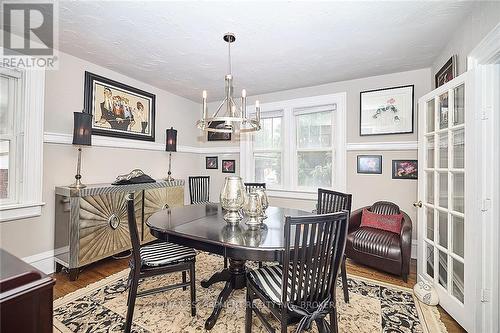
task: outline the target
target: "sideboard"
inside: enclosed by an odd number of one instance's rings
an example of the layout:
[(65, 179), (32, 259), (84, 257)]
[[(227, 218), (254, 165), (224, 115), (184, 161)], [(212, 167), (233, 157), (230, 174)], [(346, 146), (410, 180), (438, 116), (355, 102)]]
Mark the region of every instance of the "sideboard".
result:
[(123, 185), (100, 184), (90, 185), (82, 189), (76, 189), (68, 187), (55, 187), (55, 253), (56, 271), (60, 271), (64, 266), (68, 269), (70, 280), (76, 280), (81, 267), (102, 259), (131, 249), (127, 217), (126, 197), (128, 193), (134, 193), (135, 210), (137, 225), (142, 244), (155, 240), (145, 222), (154, 213), (164, 208), (184, 205), (184, 180), (177, 180), (169, 181), (159, 180), (154, 183)]

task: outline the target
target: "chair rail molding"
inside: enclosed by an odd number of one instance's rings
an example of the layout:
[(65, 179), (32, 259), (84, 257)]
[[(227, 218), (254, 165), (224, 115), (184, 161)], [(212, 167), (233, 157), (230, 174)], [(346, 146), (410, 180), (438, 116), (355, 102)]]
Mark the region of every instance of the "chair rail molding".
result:
[[(92, 146), (113, 148), (136, 149), (141, 150), (164, 151), (165, 147), (164, 143), (154, 142), (149, 142), (119, 138), (96, 136), (92, 136)], [(202, 147), (183, 145), (177, 145), (177, 152), (200, 154), (226, 154), (239, 153), (239, 146), (231, 147), (218, 146), (208, 147)], [(63, 144), (72, 145), (72, 135), (70, 134), (51, 132), (44, 132), (44, 143), (57, 144)]]
[(393, 141), (391, 142), (353, 142), (347, 144), (347, 151), (392, 151), (413, 150), (418, 150), (418, 141)]

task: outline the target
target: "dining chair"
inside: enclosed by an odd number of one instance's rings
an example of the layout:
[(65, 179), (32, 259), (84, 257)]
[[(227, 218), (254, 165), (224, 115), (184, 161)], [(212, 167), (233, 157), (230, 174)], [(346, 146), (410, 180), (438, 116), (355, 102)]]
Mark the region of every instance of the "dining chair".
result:
[[(351, 213), (352, 195), (320, 188), (318, 189), (317, 214), (324, 214), (338, 212), (345, 210)], [(341, 265), (341, 275), (342, 285), (344, 296), (344, 301), (349, 304), (349, 297), (347, 277), (346, 270), (346, 258), (345, 253)]]
[(190, 200), (191, 204), (209, 203), (210, 199), (209, 200), (210, 185), (210, 176), (189, 176), (189, 186)]
[[(141, 247), (136, 223), (134, 201), (134, 193), (127, 194), (127, 204), (128, 224), (132, 247), (132, 256), (129, 263), (130, 271), (127, 286), (129, 290), (127, 302), (128, 307), (127, 312), (125, 328), (124, 332), (129, 333), (131, 329), (136, 298), (138, 297), (179, 288), (186, 290), (190, 287), (191, 307), (191, 315), (196, 316), (195, 266), (196, 253), (193, 249), (179, 245), (163, 241), (154, 243)], [(138, 292), (139, 281), (144, 278), (171, 273), (177, 273), (182, 272), (182, 282), (176, 284)], [(189, 281), (187, 281), (186, 272), (189, 272)]]
[(244, 183), (245, 187), (247, 193), (249, 193), (256, 189), (266, 189), (266, 183), (253, 183), (247, 182), (249, 183)]
[[(250, 333), (252, 329), (252, 316), (254, 312), (268, 332), (276, 332), (259, 308), (255, 306), (254, 301), (259, 298), (265, 306), (280, 323), (280, 333), (287, 333), (287, 326), (298, 322), (297, 333), (310, 329), (313, 322), (317, 325), (320, 333), (327, 332), (338, 332), (337, 325), (337, 315), (335, 295), (336, 287), (336, 281), (345, 248), (348, 220), (348, 211), (337, 213), (295, 217), (285, 216), (283, 261), (280, 265), (266, 266), (249, 272), (247, 276), (247, 286), (245, 328), (245, 333)], [(325, 317), (330, 314), (330, 322), (328, 327)]]

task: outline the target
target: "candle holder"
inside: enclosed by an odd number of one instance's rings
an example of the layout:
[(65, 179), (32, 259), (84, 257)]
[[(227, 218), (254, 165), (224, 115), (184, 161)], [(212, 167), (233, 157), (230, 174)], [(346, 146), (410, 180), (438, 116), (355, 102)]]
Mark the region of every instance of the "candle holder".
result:
[(220, 201), (221, 205), (226, 211), (224, 218), (228, 223), (238, 223), (242, 218), (240, 211), (245, 201), (245, 191), (243, 183), (241, 178), (236, 176), (226, 177), (220, 196)]
[(262, 213), (262, 206), (261, 199), (257, 193), (253, 192), (248, 194), (245, 201), (244, 208), (244, 212), (247, 217), (246, 224), (251, 227), (261, 226), (261, 221), (260, 217)]
[(262, 211), (260, 217), (261, 221), (266, 219), (268, 217), (266, 214), (266, 209), (268, 208), (269, 204), (267, 195), (265, 190), (260, 188), (256, 189), (253, 192), (257, 194), (261, 203), (262, 209)]

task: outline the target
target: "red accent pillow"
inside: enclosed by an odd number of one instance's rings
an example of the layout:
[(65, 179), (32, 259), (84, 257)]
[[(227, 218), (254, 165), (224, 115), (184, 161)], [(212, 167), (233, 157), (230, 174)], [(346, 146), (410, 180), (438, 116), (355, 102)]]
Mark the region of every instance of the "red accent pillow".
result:
[(360, 227), (369, 227), (387, 231), (399, 234), (401, 230), (401, 224), (403, 217), (403, 213), (391, 215), (377, 214), (372, 212), (367, 209), (363, 209)]

